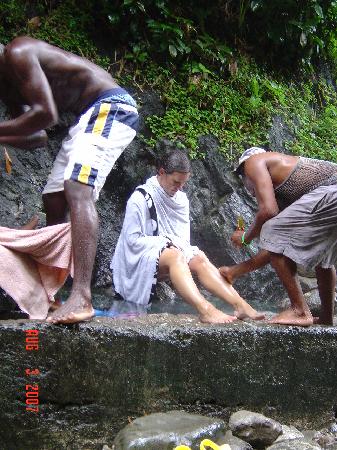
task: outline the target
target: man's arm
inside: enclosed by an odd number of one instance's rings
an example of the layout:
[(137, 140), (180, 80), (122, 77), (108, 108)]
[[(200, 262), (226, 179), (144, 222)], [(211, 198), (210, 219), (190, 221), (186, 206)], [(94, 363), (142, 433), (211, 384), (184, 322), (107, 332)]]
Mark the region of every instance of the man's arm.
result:
[(30, 150), (28, 149), (33, 149), (45, 146), (48, 140), (47, 133), (43, 130), (42, 130), (28, 136), (0, 136), (0, 144), (8, 144), (20, 148)]
[[(24, 101), (30, 108), (17, 117), (0, 123), (0, 137), (5, 138), (7, 142), (15, 136), (34, 136), (36, 132), (43, 130), (56, 123), (58, 119), (58, 114), (49, 83), (41, 67), (38, 57), (38, 44), (28, 38), (18, 38), (6, 47), (5, 54), (5, 60), (6, 74), (11, 77), (11, 81), (18, 90)], [(11, 143), (15, 144), (12, 139)]]
[[(247, 178), (247, 182), (252, 186), (258, 205), (258, 211), (253, 222), (245, 233), (245, 242), (249, 243), (250, 241), (259, 236), (262, 227), (265, 222), (278, 214), (279, 210), (275, 196), (273, 184), (266, 162), (264, 158), (255, 157), (247, 160), (245, 164), (245, 174)], [(233, 242), (240, 245), (241, 241), (242, 232), (235, 232), (236, 237), (232, 238)]]

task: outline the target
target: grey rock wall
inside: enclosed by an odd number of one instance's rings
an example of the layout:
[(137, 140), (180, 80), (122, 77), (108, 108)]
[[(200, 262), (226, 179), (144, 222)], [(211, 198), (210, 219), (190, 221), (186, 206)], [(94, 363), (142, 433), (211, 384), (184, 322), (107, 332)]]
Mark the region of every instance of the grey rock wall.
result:
[[(130, 321), (97, 318), (90, 322), (71, 326), (59, 326), (27, 321), (0, 321), (0, 391), (0, 448), (6, 450), (82, 450), (101, 449), (104, 444), (111, 445), (117, 433), (133, 419), (151, 413), (178, 410), (215, 417), (227, 423), (231, 413), (244, 409), (262, 413), (275, 420), (305, 429), (325, 426), (334, 421), (337, 404), (337, 330), (332, 327), (314, 327), (309, 328), (257, 325), (252, 323), (230, 324), (226, 326), (212, 326), (199, 323), (194, 316), (147, 315)], [(36, 413), (25, 411), (26, 385), (38, 385), (40, 411)], [(25, 350), (25, 329), (39, 329), (39, 350), (30, 351)], [(38, 376), (26, 375), (27, 368), (40, 370)]]
[[(212, 136), (200, 137), (200, 146), (206, 154), (205, 161), (193, 161), (193, 176), (186, 189), (191, 201), (192, 241), (204, 251), (216, 265), (232, 264), (250, 256), (245, 252), (236, 250), (230, 243), (230, 236), (235, 228), (238, 215), (244, 215), (247, 224), (252, 220), (255, 202), (246, 192), (232, 173), (232, 168), (218, 152), (218, 141)], [(100, 218), (100, 236), (93, 279), (93, 285), (97, 287), (107, 286), (111, 284), (110, 260), (122, 225), (126, 201), (136, 186), (155, 172), (155, 156), (174, 145), (168, 141), (159, 142), (156, 149), (149, 149), (138, 136), (125, 151), (108, 178), (97, 205)], [(13, 162), (12, 173), (6, 174), (3, 146), (0, 146), (0, 213), (2, 226), (18, 227), (26, 222), (33, 214), (42, 212), (41, 193), (61, 141), (65, 135), (67, 127), (75, 118), (70, 115), (65, 115), (58, 126), (49, 131), (49, 143), (47, 148), (30, 151), (21, 150), (6, 146)], [(248, 301), (262, 301), (264, 309), (285, 297), (272, 269), (268, 268), (257, 273), (250, 275), (237, 282), (237, 288)], [(140, 103), (141, 124), (140, 135), (148, 135), (144, 119), (150, 114), (162, 114), (163, 108), (155, 92), (141, 94)], [(6, 117), (4, 107), (0, 104), (0, 119)], [(40, 224), (44, 226), (44, 216), (40, 213)]]

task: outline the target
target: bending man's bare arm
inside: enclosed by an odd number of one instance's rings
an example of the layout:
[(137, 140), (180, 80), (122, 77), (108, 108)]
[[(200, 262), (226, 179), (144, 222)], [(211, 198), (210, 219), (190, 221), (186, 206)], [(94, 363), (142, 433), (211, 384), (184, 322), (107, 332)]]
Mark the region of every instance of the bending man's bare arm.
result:
[(40, 132), (56, 123), (58, 119), (58, 114), (51, 89), (48, 81), (42, 69), (38, 59), (38, 49), (32, 47), (29, 41), (21, 41), (18, 39), (9, 44), (6, 49), (4, 60), (6, 75), (11, 77), (11, 82), (17, 89), (22, 99), (29, 107), (25, 112), (17, 117), (0, 123), (0, 137), (6, 138), (8, 143), (11, 137), (11, 143), (15, 143), (13, 137), (18, 136), (24, 137), (34, 136), (36, 132)]
[(258, 154), (257, 156), (246, 161), (245, 166), (245, 175), (247, 179), (247, 183), (251, 185), (258, 204), (258, 211), (253, 222), (245, 233), (245, 241), (249, 242), (254, 238), (259, 236), (262, 227), (265, 222), (279, 213), (279, 210), (275, 196), (273, 184), (265, 158), (259, 158)]

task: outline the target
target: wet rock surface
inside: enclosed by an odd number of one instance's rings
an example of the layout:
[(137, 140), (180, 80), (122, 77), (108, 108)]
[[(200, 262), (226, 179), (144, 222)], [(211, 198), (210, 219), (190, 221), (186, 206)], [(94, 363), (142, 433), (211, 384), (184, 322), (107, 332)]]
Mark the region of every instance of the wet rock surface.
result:
[(264, 448), (273, 443), (282, 432), (282, 427), (280, 423), (261, 414), (243, 410), (232, 414), (229, 420), (229, 426), (234, 436), (236, 436), (246, 441), (256, 448)]
[(253, 450), (253, 448), (249, 443), (242, 440), (235, 436), (234, 437), (232, 433), (229, 429), (229, 431), (227, 431), (223, 439), (220, 439), (218, 442), (219, 445), (226, 444), (230, 445), (231, 450)]
[(279, 443), (274, 444), (268, 447), (267, 446), (267, 450), (321, 450), (319, 449), (323, 448), (316, 444), (303, 441), (296, 439), (297, 440), (286, 441)]
[[(1, 361), (0, 376), (0, 387), (2, 394), (0, 398), (0, 449), (21, 450), (24, 441), (24, 449), (58, 450), (101, 449), (104, 444), (111, 446), (115, 436), (130, 420), (153, 413), (179, 410), (221, 419), (227, 423), (232, 413), (244, 409), (263, 414), (282, 423), (294, 425), (300, 430), (304, 428), (319, 429), (333, 422), (337, 399), (336, 361), (337, 333), (336, 328), (315, 326), (308, 328), (274, 326), (250, 322), (216, 326), (201, 324), (196, 317), (187, 315), (153, 314), (130, 320), (96, 318), (90, 322), (69, 326), (57, 326), (39, 322), (23, 320), (0, 322)], [(39, 412), (34, 414), (25, 411), (25, 384), (39, 384)], [(34, 352), (25, 350), (25, 329), (39, 329), (39, 349)], [(25, 371), (36, 367), (41, 373), (37, 376), (27, 376)]]
[(225, 427), (225, 423), (221, 420), (194, 414), (190, 414), (182, 411), (172, 411), (167, 413), (157, 413), (142, 417), (135, 420), (118, 433), (113, 443), (115, 450), (170, 450), (179, 445), (184, 445), (195, 448), (202, 439), (208, 438), (216, 441)]

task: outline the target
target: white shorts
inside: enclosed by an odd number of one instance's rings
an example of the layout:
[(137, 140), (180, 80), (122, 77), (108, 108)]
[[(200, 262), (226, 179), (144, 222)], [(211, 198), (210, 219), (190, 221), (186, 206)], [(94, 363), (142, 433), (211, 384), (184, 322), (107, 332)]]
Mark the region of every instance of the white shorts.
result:
[(42, 194), (64, 191), (64, 180), (73, 180), (93, 187), (93, 196), (96, 201), (107, 177), (119, 156), (135, 137), (138, 120), (137, 109), (133, 106), (123, 103), (109, 102), (109, 98), (103, 98), (92, 105), (80, 117), (77, 123), (70, 128), (67, 137), (63, 140), (61, 148), (57, 156)]

